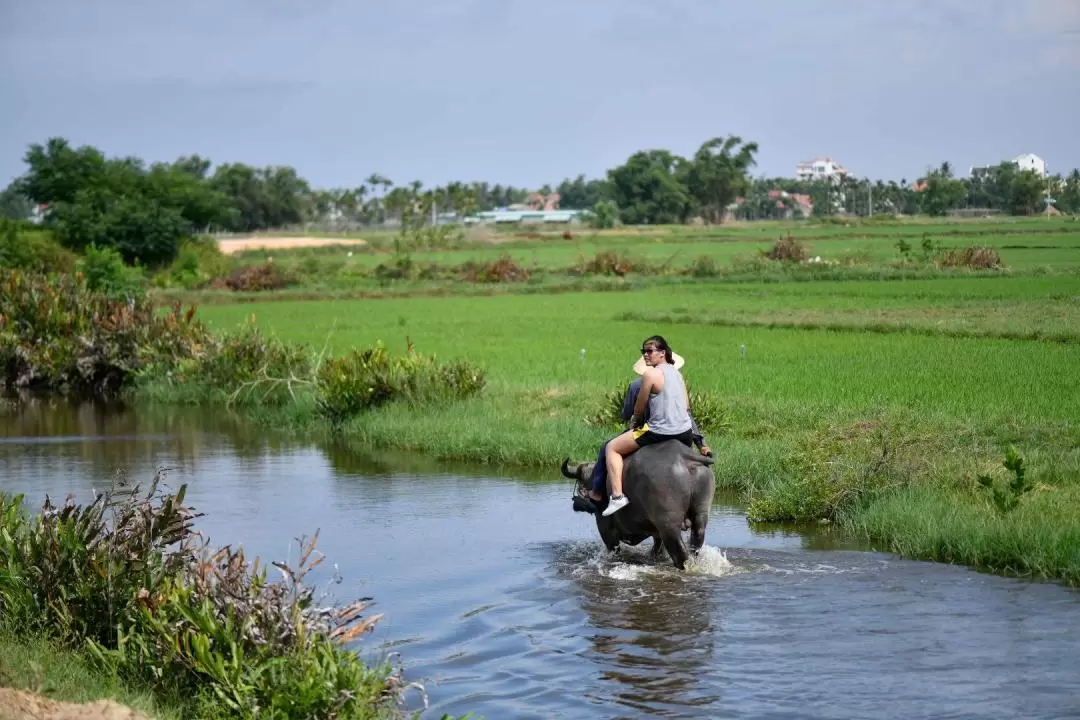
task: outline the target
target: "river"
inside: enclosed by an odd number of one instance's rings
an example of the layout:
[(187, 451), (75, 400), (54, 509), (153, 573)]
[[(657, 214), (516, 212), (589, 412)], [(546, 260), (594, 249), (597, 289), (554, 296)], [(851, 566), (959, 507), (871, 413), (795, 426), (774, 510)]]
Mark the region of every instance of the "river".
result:
[[(26, 494), (29, 505), (38, 506), (46, 493), (87, 501), (121, 469), (133, 480), (148, 480), (159, 466), (169, 466), (169, 485), (189, 484), (188, 501), (206, 514), (199, 522), (214, 544), (234, 544), (266, 560), (297, 558), (296, 537), (320, 530), (319, 547), (344, 578), (333, 593), (343, 599), (372, 595), (383, 620), (357, 647), (367, 658), (398, 652), (408, 680), (425, 683), (429, 717), (470, 711), (487, 718), (737, 717), (742, 718), (1080, 718), (1080, 595), (1059, 585), (1008, 579), (948, 565), (908, 561), (842, 541), (827, 528), (804, 531), (750, 528), (737, 502), (721, 496), (712, 510), (705, 550), (686, 574), (648, 556), (646, 546), (612, 557), (602, 550), (592, 518), (570, 509), (570, 485), (553, 466), (548, 473), (494, 472), (433, 463), (412, 455), (363, 456), (343, 449), (270, 437), (220, 413), (144, 412), (34, 405), (0, 415), (0, 488)], [(407, 697), (410, 709), (423, 709), (423, 694), (413, 689)]]

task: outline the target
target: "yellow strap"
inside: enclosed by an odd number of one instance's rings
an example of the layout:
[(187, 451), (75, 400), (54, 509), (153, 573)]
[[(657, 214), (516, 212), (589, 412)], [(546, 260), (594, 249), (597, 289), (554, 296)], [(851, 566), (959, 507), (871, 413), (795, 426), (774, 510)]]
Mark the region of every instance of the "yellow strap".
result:
[(646, 423), (639, 428), (633, 431), (632, 438), (636, 440), (639, 438), (649, 430), (649, 425)]

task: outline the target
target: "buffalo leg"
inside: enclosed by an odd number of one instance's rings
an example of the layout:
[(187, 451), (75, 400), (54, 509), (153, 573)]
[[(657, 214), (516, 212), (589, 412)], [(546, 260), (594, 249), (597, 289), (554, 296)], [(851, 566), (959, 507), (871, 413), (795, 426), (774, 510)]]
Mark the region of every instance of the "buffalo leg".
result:
[(653, 545), (651, 551), (652, 558), (659, 557), (663, 549), (663, 543), (659, 535), (653, 535)]
[(691, 534), (690, 538), (691, 544), (691, 550), (695, 555), (704, 544), (708, 514), (707, 512), (696, 512), (691, 519)]
[(680, 525), (668, 528), (661, 532), (661, 536), (663, 539), (663, 544), (674, 564), (680, 570), (685, 569), (685, 565), (688, 555), (687, 549), (682, 536)]

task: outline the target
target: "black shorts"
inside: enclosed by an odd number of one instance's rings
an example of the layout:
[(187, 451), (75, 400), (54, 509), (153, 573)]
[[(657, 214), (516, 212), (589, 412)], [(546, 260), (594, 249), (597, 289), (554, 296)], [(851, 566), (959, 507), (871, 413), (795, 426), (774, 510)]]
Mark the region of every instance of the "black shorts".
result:
[(694, 437), (692, 431), (688, 430), (678, 434), (672, 435), (667, 435), (655, 433), (650, 430), (646, 430), (640, 434), (636, 434), (635, 439), (639, 447), (658, 443), (670, 440), (678, 440), (688, 447), (692, 447)]

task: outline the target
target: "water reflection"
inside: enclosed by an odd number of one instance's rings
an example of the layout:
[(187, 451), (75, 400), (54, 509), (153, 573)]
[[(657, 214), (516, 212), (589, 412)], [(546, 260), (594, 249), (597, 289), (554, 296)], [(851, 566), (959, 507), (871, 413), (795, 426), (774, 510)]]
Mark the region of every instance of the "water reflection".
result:
[(643, 552), (633, 551), (612, 555), (595, 547), (581, 544), (555, 549), (552, 563), (556, 576), (567, 581), (584, 613), (592, 663), (597, 667), (585, 696), (599, 702), (607, 700), (639, 710), (667, 715), (672, 710), (712, 706), (722, 698), (716, 674), (708, 672), (716, 652), (716, 638), (722, 634), (722, 612), (715, 600), (714, 577), (688, 576), (673, 569), (666, 558), (654, 559)]

